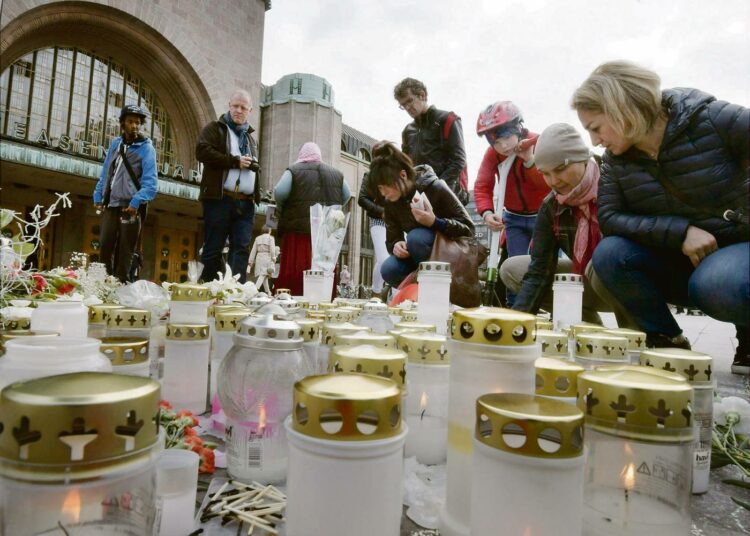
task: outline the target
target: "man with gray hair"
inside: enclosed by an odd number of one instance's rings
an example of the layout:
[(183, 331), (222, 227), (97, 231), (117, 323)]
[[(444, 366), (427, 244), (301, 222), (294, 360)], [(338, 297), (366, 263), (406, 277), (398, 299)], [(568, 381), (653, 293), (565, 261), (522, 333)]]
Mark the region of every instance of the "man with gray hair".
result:
[(221, 256), (224, 245), (229, 240), (228, 262), (233, 274), (240, 274), (240, 282), (245, 283), (256, 204), (260, 199), (260, 187), (257, 143), (251, 134), (253, 129), (248, 122), (252, 107), (252, 99), (247, 91), (235, 90), (230, 97), (228, 111), (204, 127), (199, 137), (196, 148), (196, 158), (204, 165), (200, 190), (200, 199), (203, 206), (204, 228), (204, 240), (201, 258), (204, 268), (201, 278), (205, 283), (216, 279), (218, 271), (224, 272)]

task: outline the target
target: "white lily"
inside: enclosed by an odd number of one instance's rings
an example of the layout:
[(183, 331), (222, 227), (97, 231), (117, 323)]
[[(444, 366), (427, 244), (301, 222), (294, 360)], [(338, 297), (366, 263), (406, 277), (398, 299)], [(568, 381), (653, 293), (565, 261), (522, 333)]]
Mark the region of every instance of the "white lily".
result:
[(742, 398), (733, 396), (723, 398), (720, 402), (714, 404), (714, 421), (719, 424), (733, 426), (735, 432), (745, 435), (750, 435), (750, 402)]

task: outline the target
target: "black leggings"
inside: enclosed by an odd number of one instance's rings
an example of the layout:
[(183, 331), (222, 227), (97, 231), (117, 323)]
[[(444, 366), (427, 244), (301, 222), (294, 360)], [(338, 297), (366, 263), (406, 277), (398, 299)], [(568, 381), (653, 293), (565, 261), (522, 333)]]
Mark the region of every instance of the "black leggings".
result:
[(130, 216), (122, 213), (122, 207), (103, 207), (100, 235), (100, 261), (105, 264), (108, 274), (116, 276), (122, 282), (128, 283), (136, 245), (141, 225), (140, 216), (136, 215), (133, 222), (123, 223), (122, 219), (129, 220)]

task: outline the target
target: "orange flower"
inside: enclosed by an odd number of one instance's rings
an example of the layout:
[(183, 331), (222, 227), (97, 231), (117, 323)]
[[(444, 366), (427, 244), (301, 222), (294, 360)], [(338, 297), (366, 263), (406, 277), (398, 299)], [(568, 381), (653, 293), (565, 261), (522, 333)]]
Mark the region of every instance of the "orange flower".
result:
[(193, 415), (193, 413), (188, 410), (182, 410), (177, 413), (177, 414), (176, 418), (179, 419), (183, 417), (189, 417), (191, 418), (193, 423), (192, 426), (198, 426), (199, 422), (197, 418)]
[(202, 448), (199, 453), (201, 460), (201, 464), (199, 467), (199, 473), (214, 473), (215, 469), (215, 455), (213, 450), (209, 448)]
[(159, 402), (159, 406), (162, 408), (169, 410), (172, 410), (173, 408), (171, 404), (167, 401), (165, 400), (160, 400)]

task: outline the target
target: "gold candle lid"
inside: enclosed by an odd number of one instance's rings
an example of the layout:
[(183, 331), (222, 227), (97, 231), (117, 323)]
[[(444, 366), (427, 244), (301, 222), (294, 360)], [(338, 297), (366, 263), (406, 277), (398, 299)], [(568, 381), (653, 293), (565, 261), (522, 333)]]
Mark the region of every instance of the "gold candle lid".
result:
[(628, 351), (641, 351), (646, 349), (646, 333), (641, 331), (624, 328), (614, 328), (612, 329), (607, 329), (601, 332), (606, 334), (624, 337), (628, 340)]
[(323, 324), (323, 320), (310, 318), (294, 319), (294, 321), (300, 326), (301, 334), (305, 342), (320, 342), (320, 336)]
[[(562, 332), (547, 330), (540, 330), (538, 329), (536, 333), (537, 340), (541, 346), (543, 356), (569, 356), (568, 345), (568, 335)], [(537, 321), (537, 327), (540, 325)]]
[(310, 437), (338, 441), (363, 441), (384, 439), (397, 436), (402, 432), (401, 419), (401, 391), (393, 381), (379, 377), (360, 374), (341, 373), (336, 374), (309, 376), (295, 383), (293, 395), (292, 427), (297, 432)]
[(548, 330), (552, 331), (554, 328), (553, 322), (549, 320), (536, 319), (536, 327), (537, 331), (542, 330)]
[(123, 305), (107, 303), (88, 306), (89, 317), (89, 324), (106, 324), (107, 318), (111, 311), (126, 308)]
[(398, 307), (388, 306), (388, 313), (391, 315), (400, 317), (401, 315), (402, 310)]
[(373, 298), (367, 302), (363, 304), (363, 310), (367, 312), (371, 312), (387, 314), (390, 308), (379, 298)]
[(406, 382), (406, 354), (398, 349), (390, 348), (381, 348), (370, 345), (361, 345), (357, 346), (340, 346), (332, 348), (329, 358), (329, 372), (347, 372), (367, 374), (383, 377), (395, 381), (403, 389)]
[(693, 384), (712, 384), (712, 369), (713, 359), (708, 355), (698, 352), (676, 348), (655, 348), (642, 351), (640, 355), (640, 362), (642, 366), (652, 367), (681, 375)]
[(250, 300), (248, 304), (250, 307), (257, 308), (261, 307), (272, 302), (274, 300), (263, 292), (259, 292), (252, 298)]
[(101, 338), (100, 352), (110, 359), (112, 366), (122, 366), (140, 364), (149, 361), (148, 346), (149, 343), (148, 339), (136, 338), (110, 337)]
[(142, 377), (108, 373), (80, 372), (18, 382), (7, 386), (0, 395), (0, 410), (5, 430), (0, 436), (0, 473), (24, 480), (44, 481), (91, 478), (116, 470), (121, 471), (130, 464), (149, 456), (151, 449), (159, 439), (158, 431), (160, 387), (158, 382)]
[(347, 333), (354, 333), (364, 331), (371, 331), (370, 327), (356, 325), (348, 322), (341, 323), (325, 322), (322, 327), (322, 343), (332, 347), (334, 343), (334, 337), (337, 335)]
[(406, 332), (398, 335), (398, 347), (407, 354), (409, 362), (430, 365), (450, 365), (450, 359), (446, 343), (446, 337), (437, 333), (423, 332)]
[(168, 323), (166, 330), (166, 339), (172, 340), (189, 341), (207, 340), (209, 337), (209, 326), (206, 324), (174, 324)]
[(536, 383), (535, 394), (538, 395), (571, 398), (575, 398), (577, 394), (577, 375), (584, 371), (584, 368), (572, 362), (552, 357), (540, 357), (535, 362)]
[(291, 290), (287, 288), (278, 288), (276, 289), (275, 290), (275, 296), (279, 296), (280, 294), (284, 294), (291, 295)]
[(452, 338), (457, 341), (481, 344), (504, 346), (526, 346), (536, 344), (534, 335), (536, 318), (532, 315), (507, 309), (493, 308), (475, 308), (455, 311), (452, 316), (450, 327)]
[(333, 346), (347, 346), (370, 345), (382, 348), (398, 348), (395, 338), (391, 335), (376, 333), (368, 331), (362, 331), (353, 333), (342, 333), (334, 335)]
[(278, 293), (272, 303), (279, 306), (283, 309), (288, 312), (294, 312), (300, 309), (298, 302), (288, 293)]
[(575, 354), (576, 358), (584, 359), (610, 361), (617, 362), (626, 362), (628, 359), (627, 355), (628, 349), (628, 341), (625, 337), (621, 337), (605, 334), (601, 332), (593, 333), (581, 333), (575, 336)]
[(575, 324), (568, 327), (569, 333), (574, 337), (582, 333), (591, 333), (604, 331), (608, 328), (602, 325), (586, 322), (580, 322), (582, 323)]
[(107, 329), (151, 329), (151, 315), (150, 311), (144, 309), (128, 308), (123, 308), (110, 311), (106, 317)]
[(436, 332), (436, 325), (427, 323), (422, 323), (415, 321), (403, 321), (395, 324), (394, 328), (401, 330), (417, 331), (422, 332)]
[(357, 316), (356, 312), (348, 308), (338, 307), (340, 308), (333, 308), (325, 310), (325, 321), (328, 323), (338, 323), (353, 322)]
[(236, 302), (225, 304), (213, 304), (209, 305), (207, 315), (208, 318), (215, 318), (217, 312), (226, 311), (234, 309), (241, 309), (245, 307), (242, 303)]
[(416, 309), (401, 309), (400, 315), (402, 322), (417, 322), (418, 318), (418, 314)]
[(186, 283), (179, 283), (171, 285), (171, 301), (210, 301), (210, 294), (209, 290), (206, 286)]
[(309, 310), (306, 317), (311, 318), (317, 320), (325, 321), (325, 312), (320, 310)]
[(480, 396), (476, 402), (476, 415), (475, 436), (476, 440), (488, 446), (509, 453), (536, 458), (559, 459), (583, 456), (583, 413), (576, 407), (565, 402), (552, 400), (544, 397), (514, 393), (493, 393)]
[(236, 332), (238, 329), (241, 322), (253, 312), (249, 309), (241, 308), (230, 308), (232, 309), (217, 310), (215, 314), (215, 329), (218, 331), (229, 331)]
[(310, 301), (306, 299), (299, 297), (294, 297), (298, 305), (301, 309), (308, 310), (310, 309)]
[(653, 368), (629, 365), (599, 367), (579, 374), (577, 405), (586, 414), (586, 425), (607, 433), (630, 438), (661, 442), (693, 440), (692, 415), (691, 407), (693, 396), (693, 389), (681, 375)]
[(337, 305), (329, 302), (322, 302), (317, 304), (317, 309), (323, 311), (330, 309), (339, 307)]
[(31, 318), (21, 318), (11, 319), (3, 318), (0, 324), (4, 330), (11, 331), (26, 330), (30, 329), (31, 325)]
[(18, 330), (0, 330), (0, 356), (4, 355), (5, 351), (4, 343), (10, 340), (21, 337), (58, 337), (59, 333), (54, 331), (42, 330), (34, 330), (20, 329)]

